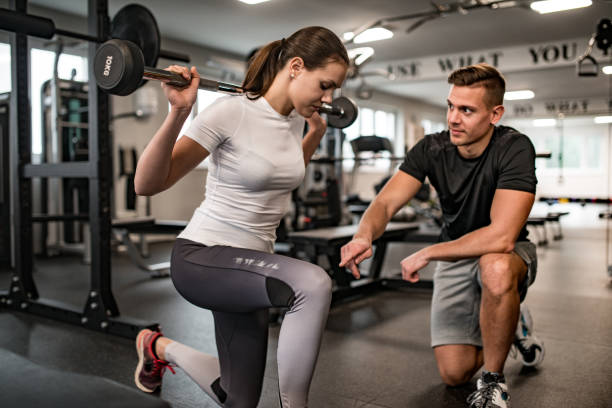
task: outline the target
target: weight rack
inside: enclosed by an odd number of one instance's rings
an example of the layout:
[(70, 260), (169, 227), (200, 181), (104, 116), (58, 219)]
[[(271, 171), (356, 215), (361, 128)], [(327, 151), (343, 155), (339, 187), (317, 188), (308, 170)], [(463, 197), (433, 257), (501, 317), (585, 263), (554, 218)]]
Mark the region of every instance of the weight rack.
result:
[[(0, 290), (0, 309), (11, 309), (77, 325), (90, 329), (133, 339), (142, 328), (158, 328), (157, 324), (131, 319), (119, 318), (119, 309), (112, 293), (111, 280), (111, 252), (110, 248), (111, 226), (112, 154), (109, 126), (109, 97), (96, 86), (93, 64), (89, 64), (88, 120), (89, 128), (89, 161), (79, 162), (31, 164), (31, 110), (29, 104), (29, 58), (27, 34), (12, 33), (10, 39), (12, 84), (9, 139), (10, 155), (12, 217), (13, 253), (14, 267), (8, 292)], [(87, 178), (89, 182), (89, 221), (91, 236), (90, 288), (86, 296), (84, 308), (80, 311), (59, 302), (40, 299), (33, 277), (32, 192), (32, 178), (43, 178), (56, 177)], [(108, 0), (88, 0), (88, 34), (97, 38), (107, 38), (109, 33)], [(9, 9), (26, 14), (27, 0), (9, 0)], [(88, 60), (93, 61), (98, 44), (90, 43), (88, 47)]]

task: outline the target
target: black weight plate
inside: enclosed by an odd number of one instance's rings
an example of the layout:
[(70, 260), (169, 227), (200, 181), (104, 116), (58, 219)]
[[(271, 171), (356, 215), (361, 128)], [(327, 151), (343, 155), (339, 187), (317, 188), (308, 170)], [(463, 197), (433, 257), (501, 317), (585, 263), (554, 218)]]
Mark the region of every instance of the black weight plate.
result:
[(126, 75), (124, 81), (122, 82), (123, 88), (119, 90), (116, 94), (122, 96), (127, 95), (132, 93), (146, 81), (143, 81), (144, 67), (144, 58), (141, 50), (137, 45), (129, 41), (123, 41), (124, 45), (128, 48), (129, 52), (126, 58)]
[(136, 45), (128, 41), (116, 40), (110, 40), (99, 47), (94, 58), (94, 73), (97, 84), (100, 88), (109, 93), (116, 95), (126, 95), (131, 93), (137, 89), (141, 81), (144, 70), (144, 63), (142, 53)]
[[(111, 27), (111, 37), (130, 41), (138, 46), (142, 52), (145, 66), (156, 67), (159, 57), (161, 40), (157, 23), (152, 13), (146, 8), (137, 4), (129, 4), (119, 10), (112, 20)], [(141, 79), (140, 86), (147, 82)]]
[(356, 120), (358, 113), (358, 109), (356, 104), (350, 99), (346, 97), (342, 96), (337, 98), (332, 101), (331, 106), (339, 108), (343, 110), (344, 114), (340, 116), (338, 115), (327, 115), (328, 125), (335, 128), (345, 128), (349, 126)]
[(125, 75), (125, 63), (124, 52), (120, 44), (114, 41), (108, 41), (100, 46), (97, 50), (94, 59), (94, 73), (96, 81), (99, 87), (105, 91), (113, 93)]

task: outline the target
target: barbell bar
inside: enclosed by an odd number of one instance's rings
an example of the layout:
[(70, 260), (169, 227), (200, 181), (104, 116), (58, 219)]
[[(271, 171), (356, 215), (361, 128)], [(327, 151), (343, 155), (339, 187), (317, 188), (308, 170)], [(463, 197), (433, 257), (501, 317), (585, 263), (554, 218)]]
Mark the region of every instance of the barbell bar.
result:
[[(94, 58), (94, 73), (97, 84), (101, 89), (110, 94), (124, 96), (130, 94), (136, 90), (143, 79), (155, 80), (180, 88), (188, 86), (189, 82), (180, 75), (169, 71), (146, 66), (142, 52), (137, 45), (129, 41), (114, 39), (106, 42), (99, 47)], [(333, 100), (331, 104), (324, 104), (320, 107), (319, 111), (328, 115), (328, 125), (337, 128), (344, 128), (350, 126), (356, 119), (358, 112), (356, 104), (348, 98), (340, 97)], [(211, 91), (232, 94), (243, 94), (243, 89), (239, 86), (204, 78), (200, 78), (199, 88)]]

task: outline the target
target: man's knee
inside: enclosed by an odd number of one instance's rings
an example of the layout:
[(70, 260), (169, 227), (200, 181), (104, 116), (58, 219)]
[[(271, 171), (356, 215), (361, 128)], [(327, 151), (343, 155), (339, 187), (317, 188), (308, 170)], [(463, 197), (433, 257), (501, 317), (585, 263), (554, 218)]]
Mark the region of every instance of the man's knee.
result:
[(451, 386), (459, 386), (466, 383), (470, 380), (473, 375), (473, 368), (469, 370), (458, 368), (443, 367), (439, 367), (439, 371), (441, 379), (446, 385)]
[(495, 297), (501, 296), (517, 288), (519, 270), (513, 266), (512, 254), (487, 254), (480, 257), (479, 264), (483, 291)]
[(433, 348), (440, 376), (443, 382), (450, 386), (459, 386), (469, 381), (482, 364), (482, 351), (475, 346), (463, 345), (446, 345)]

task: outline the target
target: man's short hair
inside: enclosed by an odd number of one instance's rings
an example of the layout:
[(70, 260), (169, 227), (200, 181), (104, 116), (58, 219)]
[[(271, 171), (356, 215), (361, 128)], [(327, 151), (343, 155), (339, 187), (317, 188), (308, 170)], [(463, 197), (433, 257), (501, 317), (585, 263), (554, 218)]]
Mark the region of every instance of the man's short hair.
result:
[(486, 90), (487, 96), (485, 102), (489, 107), (503, 104), (503, 100), (505, 91), (505, 80), (502, 74), (494, 67), (485, 63), (481, 63), (460, 68), (452, 72), (448, 78), (448, 83), (457, 86), (483, 86)]

